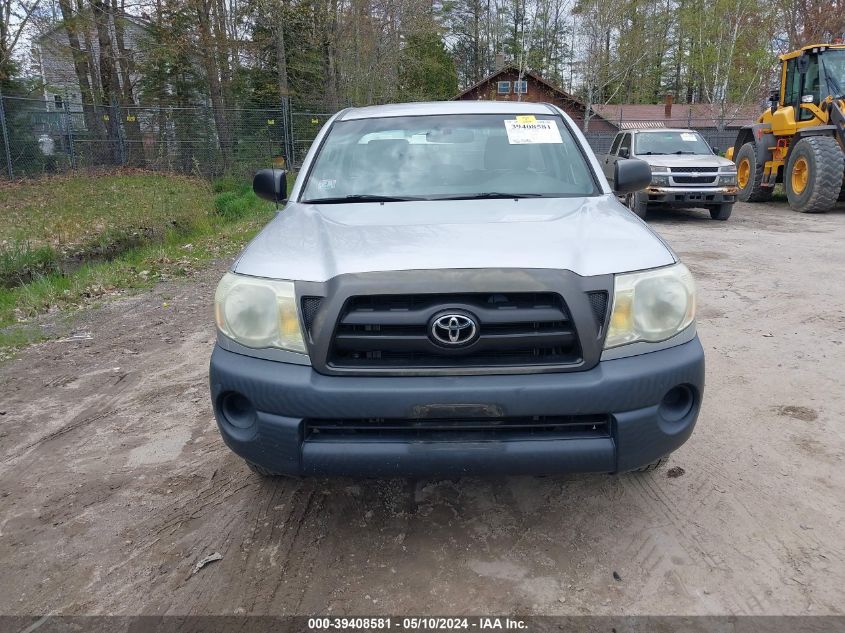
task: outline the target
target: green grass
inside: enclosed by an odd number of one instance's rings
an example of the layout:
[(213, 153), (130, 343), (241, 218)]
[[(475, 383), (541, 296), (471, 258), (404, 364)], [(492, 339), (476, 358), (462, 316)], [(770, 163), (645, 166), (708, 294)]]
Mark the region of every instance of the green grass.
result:
[(44, 275), (65, 270), (92, 259), (108, 259), (127, 249), (163, 240), (168, 231), (189, 231), (208, 214), (212, 190), (208, 184), (192, 178), (138, 171), (127, 171), (100, 175), (89, 174), (59, 176), (3, 184), (0, 188), (0, 283), (2, 287), (14, 287)]
[(0, 189), (0, 205), (4, 210), (0, 220), (0, 241), (14, 240), (39, 245), (47, 244), (61, 248), (70, 248), (90, 242), (99, 242), (101, 236), (155, 228), (169, 225), (189, 224), (195, 219), (206, 214), (211, 187), (198, 179), (141, 171), (129, 171), (100, 175), (66, 175), (4, 184)]
[(37, 327), (24, 325), (20, 325), (0, 330), (0, 363), (14, 358), (17, 351), (26, 346), (50, 338)]
[(21, 285), (41, 275), (59, 271), (61, 258), (55, 249), (47, 245), (33, 245), (27, 242), (9, 240), (0, 250), (0, 286), (7, 287)]
[(236, 220), (249, 215), (256, 206), (261, 203), (260, 199), (255, 195), (250, 186), (246, 184), (242, 184), (231, 190), (221, 192), (216, 195), (214, 202), (216, 212), (222, 217), (228, 220)]
[[(80, 176), (81, 183), (62, 178), (21, 183), (15, 195), (13, 186), (3, 187), (0, 197), (14, 205), (20, 225), (14, 227), (5, 217), (1, 227), (7, 237), (0, 242), (0, 265), (6, 270), (26, 271), (16, 284), (0, 284), (0, 347), (18, 347), (43, 337), (31, 320), (44, 312), (79, 309), (101, 300), (152, 286), (155, 282), (189, 274), (214, 258), (232, 256), (273, 216), (273, 205), (258, 199), (247, 185), (232, 180), (210, 184), (178, 176), (133, 173), (126, 175)], [(60, 216), (65, 210), (74, 219), (54, 217), (39, 211), (37, 200), (44, 201), (54, 195), (48, 206)], [(101, 231), (69, 230), (84, 218), (103, 224)], [(46, 231), (48, 226), (60, 227), (62, 251), (50, 244), (55, 240)], [(100, 249), (79, 250), (79, 244), (98, 245)], [(71, 261), (55, 254), (70, 252), (77, 258)], [(109, 223), (111, 205), (115, 206), (115, 225)], [(34, 210), (28, 226), (23, 208)], [(129, 231), (137, 234), (130, 240), (120, 240)], [(25, 242), (8, 235), (29, 236)], [(70, 243), (78, 246), (76, 251), (65, 250)], [(127, 209), (137, 209), (135, 219)], [(57, 187), (58, 183), (67, 181), (67, 187)]]

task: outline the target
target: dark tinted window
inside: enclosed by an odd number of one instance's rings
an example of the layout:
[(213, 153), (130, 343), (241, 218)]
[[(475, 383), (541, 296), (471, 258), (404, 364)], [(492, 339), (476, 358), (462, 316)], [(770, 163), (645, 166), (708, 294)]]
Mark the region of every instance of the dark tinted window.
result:
[(610, 154), (615, 154), (618, 150), (619, 145), (620, 145), (623, 134), (617, 134), (613, 141), (612, 145), (610, 149)]
[(785, 84), (784, 101), (784, 105), (797, 105), (800, 98), (800, 75), (797, 71), (797, 58), (792, 58), (787, 63), (787, 68)]
[(626, 150), (628, 155), (630, 155), (631, 143), (631, 133), (625, 133), (619, 147), (619, 152), (621, 155), (622, 150)]

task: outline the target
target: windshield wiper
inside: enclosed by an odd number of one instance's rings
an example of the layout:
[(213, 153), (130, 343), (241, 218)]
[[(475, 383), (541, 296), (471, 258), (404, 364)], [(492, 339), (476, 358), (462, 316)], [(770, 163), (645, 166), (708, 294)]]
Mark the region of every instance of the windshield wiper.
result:
[(648, 151), (646, 152), (642, 152), (638, 155), (665, 155), (665, 153), (663, 152), (658, 152)]
[(835, 76), (829, 72), (823, 58), (821, 60), (821, 64), (829, 90), (833, 98), (837, 99), (844, 95), (845, 95), (845, 92)]
[(373, 195), (374, 194), (354, 194), (345, 196), (320, 198), (303, 200), (302, 202), (306, 204), (336, 204), (362, 202), (391, 202), (428, 200), (428, 198), (421, 197)]
[(678, 155), (689, 154), (696, 154), (696, 152), (692, 151), (691, 151), (678, 150), (674, 152), (672, 153)]
[(482, 193), (468, 194), (463, 194), (436, 198), (439, 200), (462, 200), (485, 199), (509, 199), (528, 198), (543, 197), (543, 194), (535, 193), (515, 193), (493, 192), (480, 192)]

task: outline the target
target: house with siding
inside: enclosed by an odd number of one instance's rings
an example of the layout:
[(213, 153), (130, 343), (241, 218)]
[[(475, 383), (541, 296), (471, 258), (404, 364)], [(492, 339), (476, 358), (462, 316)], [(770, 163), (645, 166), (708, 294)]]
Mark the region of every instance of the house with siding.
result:
[[(65, 100), (72, 111), (81, 111), (81, 95), (79, 83), (76, 73), (68, 37), (62, 22), (36, 37), (33, 43), (33, 56), (39, 68), (44, 84), (44, 98), (48, 109), (61, 109)], [(149, 28), (143, 19), (125, 14), (110, 17), (109, 29), (113, 50), (118, 51), (115, 20), (119, 20), (123, 31), (124, 49), (121, 53), (131, 56), (132, 67), (136, 67), (141, 55), (139, 44), (143, 37), (148, 34)], [(83, 51), (88, 52), (91, 62), (89, 66), (88, 81), (95, 93), (99, 93), (99, 43), (96, 28), (90, 15), (81, 14), (77, 22), (80, 45)], [(132, 94), (137, 94), (135, 87), (142, 77), (135, 71), (129, 78), (133, 88)], [(123, 78), (118, 71), (118, 89), (123, 89)]]

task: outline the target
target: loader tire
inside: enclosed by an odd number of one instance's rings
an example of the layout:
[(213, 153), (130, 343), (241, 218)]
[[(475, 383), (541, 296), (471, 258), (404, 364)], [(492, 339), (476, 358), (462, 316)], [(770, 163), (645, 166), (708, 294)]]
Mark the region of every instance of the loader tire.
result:
[(762, 188), (764, 163), (758, 163), (756, 150), (753, 142), (746, 142), (735, 155), (735, 162), (737, 166), (738, 200), (744, 202), (769, 201), (772, 196), (773, 188)]
[(836, 140), (831, 136), (811, 136), (800, 139), (795, 145), (790, 155), (784, 176), (784, 183), (789, 204), (793, 210), (805, 213), (816, 213), (825, 212), (832, 208), (836, 203), (842, 188), (842, 175), (845, 168), (845, 155)]

